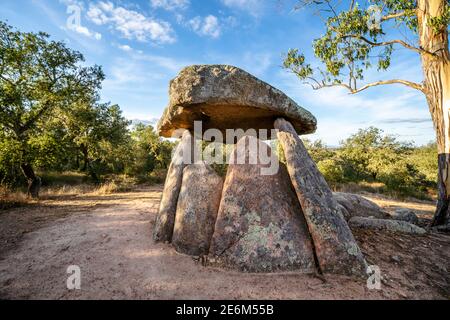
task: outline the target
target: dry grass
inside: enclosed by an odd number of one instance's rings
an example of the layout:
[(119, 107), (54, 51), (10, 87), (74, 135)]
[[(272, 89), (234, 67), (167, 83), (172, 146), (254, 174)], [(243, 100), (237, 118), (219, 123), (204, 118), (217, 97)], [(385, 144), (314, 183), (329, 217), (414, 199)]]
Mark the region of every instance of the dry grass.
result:
[(420, 218), (425, 218), (430, 219), (433, 217), (436, 207), (435, 201), (420, 200), (411, 198), (407, 199), (397, 199), (389, 197), (382, 195), (363, 193), (362, 195), (369, 200), (373, 201), (385, 210), (391, 213), (400, 208), (404, 208), (412, 210), (418, 214)]
[(435, 189), (429, 188), (425, 191), (412, 191), (407, 193), (388, 189), (385, 184), (378, 182), (373, 182), (361, 181), (356, 183), (354, 182), (350, 182), (342, 184), (339, 184), (332, 186), (333, 192), (357, 193), (368, 193), (381, 196), (381, 197), (385, 196), (389, 198), (408, 201), (410, 200), (415, 201), (432, 201), (437, 199), (437, 194)]
[(333, 191), (351, 193), (369, 192), (371, 193), (380, 194), (385, 193), (385, 185), (382, 183), (360, 181), (362, 182), (354, 183), (356, 182), (351, 182), (343, 184), (339, 184), (333, 187)]
[(88, 184), (82, 184), (74, 186), (69, 185), (65, 185), (56, 187), (43, 187), (40, 195), (41, 199), (45, 199), (50, 197), (59, 196), (66, 196), (86, 194), (90, 193), (96, 190), (98, 188), (94, 185)]
[(128, 176), (124, 175), (118, 175), (120, 176), (115, 176), (107, 182), (101, 185), (91, 192), (92, 194), (99, 195), (104, 195), (116, 193), (127, 192), (132, 191), (137, 184), (137, 180)]
[(0, 210), (5, 210), (10, 208), (23, 206), (29, 204), (30, 200), (24, 192), (18, 191), (12, 191), (8, 188), (1, 186), (0, 187)]
[(124, 176), (117, 176), (106, 182), (100, 185), (96, 185), (84, 183), (74, 185), (68, 184), (62, 185), (58, 184), (51, 186), (43, 186), (41, 189), (39, 200), (32, 199), (27, 196), (26, 192), (19, 190), (14, 190), (4, 187), (0, 187), (0, 210), (4, 210), (12, 208), (35, 204), (37, 204), (41, 201), (52, 200), (56, 198), (60, 198), (75, 197), (85, 195), (107, 195), (116, 193), (129, 192), (133, 190), (137, 185), (137, 180)]
[(332, 191), (359, 194), (363, 196), (369, 200), (374, 202), (386, 211), (390, 213), (394, 213), (396, 209), (404, 208), (412, 210), (418, 214), (420, 218), (431, 219), (434, 214), (436, 206), (436, 197), (430, 194), (430, 199), (418, 199), (413, 197), (409, 197), (391, 192), (386, 192), (384, 184), (378, 183), (361, 182), (359, 183), (351, 183), (340, 185), (334, 188)]

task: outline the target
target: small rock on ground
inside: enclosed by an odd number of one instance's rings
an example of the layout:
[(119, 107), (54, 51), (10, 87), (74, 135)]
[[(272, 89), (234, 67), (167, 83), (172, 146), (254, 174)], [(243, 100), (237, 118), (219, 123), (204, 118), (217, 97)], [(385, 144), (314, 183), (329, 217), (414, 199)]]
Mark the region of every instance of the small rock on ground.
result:
[(360, 217), (353, 217), (349, 222), (350, 227), (373, 229), (386, 230), (394, 232), (398, 232), (402, 233), (422, 235), (426, 233), (426, 230), (415, 225), (404, 221), (391, 220)]

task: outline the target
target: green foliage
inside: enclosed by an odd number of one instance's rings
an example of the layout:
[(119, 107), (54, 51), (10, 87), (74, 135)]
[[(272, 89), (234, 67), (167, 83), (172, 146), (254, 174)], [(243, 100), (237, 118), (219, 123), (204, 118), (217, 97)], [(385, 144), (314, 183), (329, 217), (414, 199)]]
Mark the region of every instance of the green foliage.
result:
[(415, 166), (420, 173), (424, 175), (425, 181), (429, 183), (430, 186), (434, 186), (437, 181), (438, 164), (437, 160), (438, 156), (436, 143), (429, 143), (428, 145), (417, 148), (413, 150), (409, 157), (409, 162)]
[(450, 21), (450, 6), (448, 3), (443, 14), (443, 15), (436, 17), (431, 17), (430, 22), (431, 27), (432, 27), (434, 32), (437, 34), (448, 28)]
[(136, 176), (143, 180), (149, 179), (158, 182), (162, 181), (161, 173), (168, 169), (171, 159), (172, 151), (175, 144), (167, 140), (160, 138), (155, 132), (152, 126), (146, 126), (142, 124), (137, 124), (131, 134), (132, 138), (131, 146), (132, 152), (132, 157), (125, 169), (125, 173)]
[(19, 164), (22, 159), (21, 147), (20, 143), (16, 140), (11, 138), (4, 133), (6, 132), (0, 131), (0, 185), (16, 185), (22, 182), (22, 177)]
[(437, 149), (435, 144), (419, 147), (414, 147), (409, 143), (400, 142), (394, 136), (386, 135), (378, 128), (371, 127), (366, 129), (362, 129), (341, 143), (339, 148), (331, 149), (326, 147), (321, 141), (312, 142), (306, 141), (305, 145), (327, 181), (333, 187), (348, 183), (360, 183), (365, 182), (382, 183), (388, 191), (406, 195), (421, 197), (426, 196), (429, 188), (435, 189), (437, 181), (436, 175), (437, 169)]
[[(2, 180), (6, 179), (12, 171), (17, 172), (16, 167), (22, 167), (27, 166), (28, 170), (24, 171), (28, 180), (35, 180), (33, 166), (52, 166), (56, 164), (61, 152), (57, 130), (52, 127), (57, 116), (69, 110), (71, 105), (88, 97), (94, 100), (104, 76), (99, 66), (87, 67), (79, 66), (85, 60), (80, 53), (67, 48), (65, 44), (61, 42), (50, 41), (48, 35), (44, 33), (23, 33), (0, 21), (0, 129), (2, 133), (2, 162), (0, 166), (2, 173)], [(14, 165), (6, 159), (15, 159)]]
[(415, 33), (417, 33), (417, 17), (415, 13), (417, 6), (417, 0), (376, 0), (372, 2), (377, 5), (381, 8), (384, 8), (383, 12), (387, 15), (388, 14), (393, 14), (403, 12), (406, 14), (396, 19), (397, 24), (404, 23), (409, 29)]
[(104, 74), (99, 66), (85, 67), (83, 54), (70, 49), (62, 42), (51, 41), (46, 33), (23, 33), (0, 21), (0, 181), (2, 185), (16, 186), (24, 181), (22, 174), (22, 166), (26, 165), (31, 171), (26, 178), (32, 180), (36, 169), (43, 173), (48, 172), (79, 171), (89, 175), (94, 182), (100, 182), (109, 175), (126, 173), (140, 178), (159, 182), (170, 162), (173, 143), (159, 138), (151, 126), (138, 125), (131, 131), (129, 122), (124, 118), (118, 105), (99, 102), (99, 90), (104, 79)]
[[(396, 32), (391, 31), (404, 25), (412, 32), (411, 36), (417, 35), (418, 31), (417, 8), (417, 0), (379, 0), (360, 2), (351, 2), (351, 6), (343, 5), (340, 1), (326, 0), (320, 1), (304, 0), (299, 3), (315, 7), (324, 22), (325, 31), (321, 37), (314, 40), (312, 46), (315, 58), (320, 62), (321, 67), (313, 69), (310, 63), (305, 60), (305, 53), (295, 49), (290, 49), (284, 59), (283, 67), (291, 71), (315, 89), (333, 86), (341, 86), (352, 92), (357, 92), (359, 88), (358, 83), (364, 80), (364, 74), (367, 69), (375, 67), (380, 71), (387, 70), (391, 64), (391, 57), (394, 51), (394, 45), (402, 45), (417, 52), (421, 50), (419, 45), (410, 45), (408, 39), (394, 39), (388, 35)], [(450, 22), (450, 7), (447, 2), (443, 15), (436, 17), (432, 17), (429, 22), (435, 33), (446, 32)]]
[(336, 185), (345, 182), (345, 170), (343, 164), (341, 160), (337, 158), (333, 158), (329, 159), (325, 159), (318, 162), (317, 165), (319, 169), (324, 176), (327, 181), (330, 185)]
[[(230, 156), (234, 148), (234, 145), (230, 145), (212, 142), (201, 141), (201, 148), (204, 156), (207, 161), (219, 176), (225, 177), (228, 169), (228, 164), (227, 160)], [(211, 159), (206, 159), (209, 157), (216, 159), (222, 159), (216, 162)]]
[(411, 148), (411, 144), (398, 142), (394, 136), (387, 135), (383, 136), (381, 130), (377, 128), (371, 127), (367, 129), (361, 129), (356, 133), (341, 143), (340, 155), (352, 168), (356, 178), (361, 179), (376, 178), (382, 167), (389, 163), (395, 162), (403, 156), (407, 155)]
[[(357, 5), (347, 11), (336, 12), (331, 1), (325, 1), (329, 6), (331, 14), (327, 19), (325, 24), (326, 28), (325, 34), (321, 37), (314, 40), (313, 45), (314, 56), (325, 66), (325, 70), (318, 69), (318, 74), (314, 74), (311, 65), (305, 62), (305, 56), (296, 49), (291, 49), (286, 56), (284, 63), (284, 67), (291, 70), (302, 80), (308, 80), (316, 88), (332, 85), (342, 85), (345, 75), (349, 78), (348, 84), (351, 88), (357, 80), (364, 80), (363, 72), (367, 69), (373, 66), (374, 55), (378, 60), (376, 64), (379, 70), (384, 70), (388, 68), (390, 64), (390, 58), (392, 51), (392, 44), (380, 49), (372, 45), (363, 39), (370, 38), (372, 42), (376, 42), (379, 37), (383, 35), (383, 29), (369, 28), (369, 20), (371, 17), (371, 12), (366, 8), (361, 8)], [(319, 75), (321, 79), (316, 79)]]
[(334, 155), (334, 152), (326, 147), (326, 145), (321, 140), (317, 140), (312, 142), (311, 141), (307, 139), (303, 139), (303, 142), (305, 146), (308, 150), (313, 160), (317, 163), (330, 158)]
[(306, 79), (313, 74), (313, 70), (309, 64), (305, 65), (305, 57), (303, 54), (299, 54), (297, 49), (291, 49), (287, 54), (287, 55), (283, 63), (283, 67), (286, 69), (291, 69), (299, 78), (303, 80)]

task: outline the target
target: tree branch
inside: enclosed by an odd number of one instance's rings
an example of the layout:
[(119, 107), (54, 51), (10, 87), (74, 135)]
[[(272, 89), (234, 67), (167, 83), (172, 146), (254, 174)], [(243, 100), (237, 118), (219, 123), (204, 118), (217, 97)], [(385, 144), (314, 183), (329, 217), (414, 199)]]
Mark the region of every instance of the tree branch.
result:
[(307, 78), (315, 83), (309, 83), (314, 90), (319, 90), (324, 88), (337, 87), (342, 87), (348, 90), (351, 94), (355, 94), (365, 90), (371, 87), (393, 84), (401, 84), (420, 91), (426, 93), (425, 87), (418, 83), (400, 79), (396, 79), (380, 81), (375, 82), (367, 84), (360, 88), (353, 87), (350, 85), (342, 83), (325, 83), (324, 81), (320, 82), (313, 78)]
[(406, 11), (397, 12), (399, 13), (388, 14), (382, 17), (381, 16), (381, 21), (387, 21), (392, 19), (396, 19), (402, 17), (407, 16), (411, 14), (417, 15), (418, 11), (418, 9), (410, 9)]
[(355, 0), (351, 0), (350, 7), (349, 11), (353, 10), (355, 4)]
[(20, 134), (22, 134), (29, 130), (34, 123), (50, 108), (51, 104), (51, 103), (47, 101), (44, 104), (39, 111), (38, 111), (25, 122), (25, 124), (20, 127)]
[(396, 13), (392, 14), (384, 15), (386, 16), (381, 17), (381, 21), (387, 21), (393, 19), (399, 18), (405, 16), (406, 16), (407, 13), (403, 11), (403, 12)]
[(367, 84), (362, 87), (358, 89), (351, 89), (351, 94), (355, 94), (367, 89), (371, 87), (383, 85), (396, 84), (401, 84), (420, 91), (424, 93), (426, 93), (426, 91), (425, 87), (418, 83), (400, 79), (393, 79), (391, 80), (379, 81)]
[(409, 44), (402, 40), (397, 39), (388, 41), (380, 42), (374, 42), (362, 36), (358, 35), (342, 35), (341, 38), (353, 38), (361, 40), (372, 46), (376, 47), (381, 46), (385, 46), (393, 44), (399, 44), (406, 48), (416, 52), (420, 54), (424, 54), (432, 56), (436, 56), (435, 53), (430, 52), (425, 50), (424, 49), (415, 47)]

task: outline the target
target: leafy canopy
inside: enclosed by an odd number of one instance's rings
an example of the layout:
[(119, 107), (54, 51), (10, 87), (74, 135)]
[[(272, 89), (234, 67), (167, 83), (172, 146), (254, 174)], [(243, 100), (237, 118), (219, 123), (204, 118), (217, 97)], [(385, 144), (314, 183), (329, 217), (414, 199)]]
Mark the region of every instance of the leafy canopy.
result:
[(81, 53), (71, 50), (63, 42), (50, 41), (48, 35), (44, 33), (23, 33), (0, 21), (0, 126), (10, 134), (14, 135), (18, 140), (23, 140), (36, 125), (38, 121), (42, 121), (58, 108), (68, 108), (76, 101), (84, 99), (88, 96), (95, 96), (104, 77), (102, 70), (99, 66), (85, 67), (80, 66), (84, 59)]
[[(291, 71), (306, 83), (311, 85), (313, 89), (335, 86), (343, 87), (354, 93), (364, 90), (371, 86), (395, 83), (399, 83), (423, 91), (422, 85), (406, 80), (396, 79), (376, 82), (360, 87), (358, 83), (364, 80), (364, 73), (367, 69), (376, 67), (378, 71), (386, 70), (390, 67), (392, 54), (397, 46), (403, 47), (421, 54), (435, 54), (431, 52), (427, 52), (419, 46), (402, 39), (392, 39), (392, 30), (404, 26), (409, 30), (410, 35), (417, 37), (417, 31), (418, 25), (416, 12), (417, 0), (383, 0), (363, 1), (363, 6), (353, 0), (345, 2), (328, 0), (305, 0), (300, 2), (299, 8), (305, 6), (314, 5), (325, 21), (325, 32), (323, 36), (314, 40), (313, 45), (314, 54), (323, 67), (315, 68), (305, 60), (305, 54), (296, 49), (290, 49), (285, 58), (283, 66)], [(430, 19), (433, 28), (437, 33), (448, 26), (450, 19), (450, 7), (447, 3), (443, 16)]]

